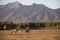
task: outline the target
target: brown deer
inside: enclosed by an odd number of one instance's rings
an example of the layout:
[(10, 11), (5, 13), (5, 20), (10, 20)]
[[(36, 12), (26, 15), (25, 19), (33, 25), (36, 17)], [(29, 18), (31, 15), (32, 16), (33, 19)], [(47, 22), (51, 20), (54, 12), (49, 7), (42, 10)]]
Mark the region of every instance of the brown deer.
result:
[(17, 25), (16, 28), (12, 30), (11, 29), (11, 33), (16, 33), (19, 29), (19, 27)]
[(3, 28), (5, 31), (7, 28), (7, 26), (5, 24)]

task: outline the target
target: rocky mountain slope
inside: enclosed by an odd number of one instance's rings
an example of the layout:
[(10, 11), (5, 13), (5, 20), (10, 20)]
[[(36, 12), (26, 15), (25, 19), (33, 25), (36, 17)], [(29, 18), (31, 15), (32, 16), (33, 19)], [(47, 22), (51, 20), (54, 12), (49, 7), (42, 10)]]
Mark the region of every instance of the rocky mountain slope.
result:
[(26, 6), (28, 5), (23, 5), (20, 3), (16, 1), (16, 2), (5, 4), (7, 5), (0, 5), (0, 20), (5, 21), (19, 22), (42, 22), (55, 21), (60, 21), (60, 9), (51, 9), (42, 4), (37, 4), (33, 3), (32, 5)]

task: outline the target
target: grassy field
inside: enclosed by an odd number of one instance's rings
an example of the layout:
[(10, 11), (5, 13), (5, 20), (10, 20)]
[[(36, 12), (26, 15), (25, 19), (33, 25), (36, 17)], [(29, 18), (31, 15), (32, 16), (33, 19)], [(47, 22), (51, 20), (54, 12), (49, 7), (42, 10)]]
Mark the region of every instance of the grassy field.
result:
[(40, 30), (30, 30), (30, 32), (28, 33), (25, 32), (25, 30), (19, 30), (19, 31), (15, 33), (16, 32), (11, 33), (13, 30), (10, 31), (10, 30), (5, 31), (7, 30), (3, 31), (4, 30), (0, 31), (0, 40), (60, 40), (60, 30), (56, 29), (42, 29)]

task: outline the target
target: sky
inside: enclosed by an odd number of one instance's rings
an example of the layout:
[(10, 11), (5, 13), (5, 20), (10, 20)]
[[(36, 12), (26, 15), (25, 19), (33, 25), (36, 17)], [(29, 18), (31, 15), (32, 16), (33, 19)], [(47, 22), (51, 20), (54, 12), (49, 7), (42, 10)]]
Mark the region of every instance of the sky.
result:
[(60, 8), (60, 0), (0, 0), (0, 5), (3, 5), (8, 3), (11, 2), (19, 1), (21, 4), (26, 5), (32, 5), (33, 3), (42, 4), (43, 4), (48, 7), (54, 9)]

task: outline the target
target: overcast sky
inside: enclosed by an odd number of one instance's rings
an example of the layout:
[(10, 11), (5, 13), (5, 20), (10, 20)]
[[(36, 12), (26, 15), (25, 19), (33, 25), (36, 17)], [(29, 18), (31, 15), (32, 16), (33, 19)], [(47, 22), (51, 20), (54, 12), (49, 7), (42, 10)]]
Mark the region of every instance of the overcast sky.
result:
[(11, 2), (19, 1), (21, 4), (26, 5), (31, 5), (32, 3), (43, 4), (48, 7), (53, 9), (60, 8), (60, 0), (0, 0), (0, 5), (3, 5), (8, 3)]

